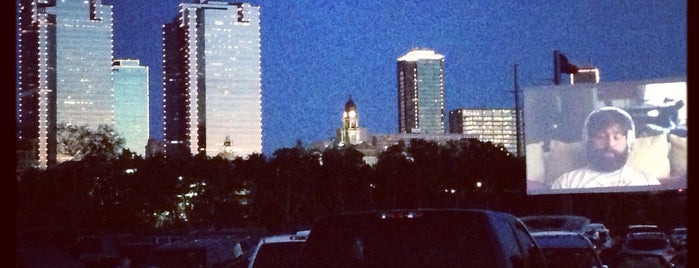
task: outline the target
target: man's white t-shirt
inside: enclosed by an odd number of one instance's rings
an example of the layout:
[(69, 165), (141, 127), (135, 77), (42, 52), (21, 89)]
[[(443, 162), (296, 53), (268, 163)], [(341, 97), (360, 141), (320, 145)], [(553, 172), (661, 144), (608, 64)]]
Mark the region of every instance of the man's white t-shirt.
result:
[(618, 170), (611, 172), (601, 172), (585, 167), (570, 171), (562, 175), (553, 182), (551, 189), (591, 188), (602, 187), (636, 186), (656, 185), (660, 184), (659, 180), (628, 166), (626, 166)]

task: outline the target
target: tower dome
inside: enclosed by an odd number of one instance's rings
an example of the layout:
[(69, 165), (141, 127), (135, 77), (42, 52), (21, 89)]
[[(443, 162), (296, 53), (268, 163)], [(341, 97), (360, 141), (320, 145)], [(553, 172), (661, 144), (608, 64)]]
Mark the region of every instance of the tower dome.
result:
[(353, 100), (352, 99), (351, 95), (350, 95), (348, 100), (345, 105), (345, 111), (347, 112), (352, 111), (352, 110), (356, 112), (357, 109), (355, 104)]

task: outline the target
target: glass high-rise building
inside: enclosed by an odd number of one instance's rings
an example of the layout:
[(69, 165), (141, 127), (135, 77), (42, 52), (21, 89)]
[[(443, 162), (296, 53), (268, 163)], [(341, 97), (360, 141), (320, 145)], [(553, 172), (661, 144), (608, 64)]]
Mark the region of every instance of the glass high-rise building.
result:
[(444, 56), (428, 49), (415, 49), (410, 51), (406, 54), (398, 58), (397, 62), (398, 70), (398, 105), (399, 133), (434, 134), (445, 134), (444, 88)]
[(101, 124), (113, 124), (113, 83), (111, 74), (112, 58), (112, 6), (103, 4), (99, 0), (79, 1), (25, 0), (18, 2), (18, 43), (17, 122), (18, 166), (30, 166), (45, 168), (56, 163), (56, 125), (62, 123), (95, 128)]
[(139, 60), (133, 59), (116, 59), (113, 65), (114, 89), (114, 123), (115, 129), (125, 140), (124, 148), (145, 157), (145, 150), (149, 137), (149, 70), (148, 66), (141, 66)]
[(181, 3), (178, 13), (173, 21), (163, 26), (163, 45), (164, 137), (166, 155), (171, 156), (186, 154), (205, 154), (209, 156), (216, 156), (225, 153), (243, 157), (262, 152), (262, 104), (261, 81), (261, 50), (259, 6), (254, 6), (248, 3), (229, 3), (222, 1), (210, 1), (200, 0), (199, 3)]

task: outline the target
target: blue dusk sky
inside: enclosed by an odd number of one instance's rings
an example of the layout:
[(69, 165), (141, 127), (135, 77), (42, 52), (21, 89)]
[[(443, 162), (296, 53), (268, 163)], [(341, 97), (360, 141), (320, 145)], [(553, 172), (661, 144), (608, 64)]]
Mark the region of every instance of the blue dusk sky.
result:
[[(263, 137), (263, 154), (270, 156), (277, 149), (294, 146), (297, 139), (305, 144), (332, 138), (341, 124), (341, 115), (350, 94), (356, 104), (360, 115), (360, 125), (377, 134), (396, 133), (398, 128), (397, 111), (397, 58), (414, 48), (429, 48), (445, 56), (445, 112), (459, 108), (514, 108), (514, 65), (518, 64), (518, 82), (521, 89), (531, 86), (553, 84), (553, 50), (559, 50), (573, 65), (599, 67), (602, 82), (638, 80), (687, 76), (687, 2), (682, 0), (594, 1), (567, 0), (559, 1), (442, 0), (322, 1), (299, 0), (295, 1), (249, 1), (260, 7), (261, 17)], [(111, 0), (104, 2), (114, 6), (114, 58), (133, 58), (150, 67), (151, 137), (162, 140), (162, 41), (161, 26), (175, 18), (180, 0)]]

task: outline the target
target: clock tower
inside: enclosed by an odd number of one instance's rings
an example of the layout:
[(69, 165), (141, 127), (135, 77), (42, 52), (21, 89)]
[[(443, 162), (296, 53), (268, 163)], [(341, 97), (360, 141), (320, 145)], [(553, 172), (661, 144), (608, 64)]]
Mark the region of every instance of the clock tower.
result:
[(342, 116), (342, 127), (338, 131), (337, 135), (338, 135), (337, 139), (340, 146), (349, 145), (353, 145), (361, 143), (365, 141), (366, 135), (366, 129), (359, 127), (359, 116), (356, 105), (350, 95), (349, 98), (345, 105), (345, 107)]

